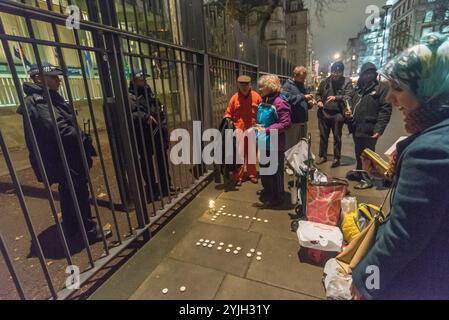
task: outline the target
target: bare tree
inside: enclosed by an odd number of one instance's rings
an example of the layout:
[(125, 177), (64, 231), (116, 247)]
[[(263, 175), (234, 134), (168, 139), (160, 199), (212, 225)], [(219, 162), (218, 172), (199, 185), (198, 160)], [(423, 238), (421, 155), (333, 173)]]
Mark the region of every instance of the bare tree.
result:
[[(266, 27), (270, 20), (272, 15), (277, 7), (283, 6), (284, 0), (249, 1), (243, 0), (216, 0), (226, 6), (233, 17), (238, 20), (241, 25), (246, 25), (248, 16), (252, 12), (257, 12), (259, 18), (257, 23), (258, 25), (260, 40), (265, 41), (265, 33)], [(323, 23), (322, 19), (323, 15), (326, 10), (335, 10), (335, 5), (345, 3), (347, 0), (317, 0), (311, 1), (305, 0), (301, 0), (299, 4), (300, 7), (305, 7), (313, 5), (316, 18), (322, 23)]]
[(341, 4), (347, 3), (346, 2), (346, 0), (306, 0), (308, 3), (308, 5), (314, 4), (315, 6), (315, 15), (318, 20), (323, 27), (324, 25), (323, 17), (325, 12), (329, 10), (339, 10), (335, 7)]

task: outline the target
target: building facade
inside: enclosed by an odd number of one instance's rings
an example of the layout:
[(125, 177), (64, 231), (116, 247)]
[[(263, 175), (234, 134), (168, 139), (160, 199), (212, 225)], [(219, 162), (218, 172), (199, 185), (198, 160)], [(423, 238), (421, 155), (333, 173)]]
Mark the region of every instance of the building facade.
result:
[(389, 50), (391, 43), (391, 30), (393, 18), (393, 9), (397, 0), (388, 0), (380, 13), (380, 17), (373, 20), (371, 26), (365, 26), (357, 35), (357, 36), (348, 40), (346, 50), (343, 55), (346, 71), (346, 75), (356, 79), (364, 63), (370, 62), (376, 65), (377, 69), (382, 67), (389, 61)]
[(287, 59), (287, 36), (285, 20), (286, 20), (285, 12), (283, 7), (277, 7), (271, 15), (271, 17), (265, 28), (265, 45), (281, 56)]
[(365, 27), (358, 35), (359, 47), (359, 54), (357, 58), (357, 73), (359, 73), (361, 68), (365, 63), (370, 62), (377, 66), (379, 69), (383, 63), (383, 56), (385, 44), (386, 30), (386, 16), (384, 12), (376, 23), (370, 28)]
[[(279, 6), (275, 8), (264, 30), (264, 44), (288, 60), (292, 65), (303, 65), (307, 67), (311, 74), (313, 70), (312, 36), (310, 29), (310, 18), (308, 9), (304, 8), (303, 1), (297, 0), (285, 0), (280, 2)], [(247, 26), (248, 26), (248, 33), (253, 36), (260, 35), (260, 22), (261, 12), (266, 11), (268, 5), (268, 1), (261, 0), (251, 2), (255, 5), (249, 15)]]
[(358, 64), (358, 58), (360, 50), (360, 41), (359, 37), (348, 39), (346, 51), (344, 56), (344, 60), (346, 76), (353, 77), (357, 76), (358, 72), (359, 65)]
[(419, 43), (420, 39), (427, 34), (433, 32), (439, 32), (449, 34), (449, 1), (445, 0), (400, 0), (395, 3), (392, 8), (392, 16), (389, 46), (389, 58), (393, 57), (412, 45)]
[(288, 51), (288, 59), (293, 63), (297, 65), (303, 65), (309, 68), (310, 67), (309, 73), (311, 72), (313, 62), (312, 41), (312, 37), (310, 29), (310, 18), (309, 11), (303, 7), (302, 2), (294, 0), (292, 1), (287, 1), (286, 6), (286, 20), (286, 31)]

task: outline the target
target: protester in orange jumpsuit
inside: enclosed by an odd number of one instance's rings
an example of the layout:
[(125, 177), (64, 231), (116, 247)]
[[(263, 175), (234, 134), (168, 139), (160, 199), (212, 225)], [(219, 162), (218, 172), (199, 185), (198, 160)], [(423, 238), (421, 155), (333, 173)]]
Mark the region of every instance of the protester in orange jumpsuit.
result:
[[(242, 130), (243, 132), (255, 126), (257, 122), (257, 115), (258, 107), (262, 100), (261, 96), (255, 91), (252, 90), (251, 85), (251, 78), (248, 76), (241, 76), (237, 79), (238, 85), (238, 91), (231, 99), (229, 103), (224, 117), (229, 118), (233, 120), (236, 128)], [(257, 184), (258, 182), (256, 164), (248, 164), (248, 139), (245, 137), (244, 154), (244, 165), (239, 166), (234, 173), (234, 182), (236, 186), (241, 186), (243, 182), (244, 171), (246, 166), (248, 177), (251, 182)]]

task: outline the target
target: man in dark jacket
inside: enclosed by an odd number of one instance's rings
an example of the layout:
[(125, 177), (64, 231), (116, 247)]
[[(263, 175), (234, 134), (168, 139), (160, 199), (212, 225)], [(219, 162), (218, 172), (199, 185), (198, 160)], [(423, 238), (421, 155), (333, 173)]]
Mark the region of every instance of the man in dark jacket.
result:
[[(169, 149), (169, 136), (167, 119), (164, 107), (156, 97), (147, 83), (147, 74), (142, 70), (136, 70), (130, 83), (129, 88), (129, 98), (140, 157), (141, 166), (144, 179), (147, 185), (146, 189), (148, 196), (151, 186), (155, 200), (160, 196), (155, 174), (153, 157), (154, 153), (156, 154), (157, 166), (161, 189), (164, 196), (175, 193), (177, 190), (172, 184), (171, 177), (169, 171), (169, 166), (167, 150)], [(147, 157), (144, 156), (145, 149), (147, 153)], [(147, 165), (148, 167), (150, 176), (148, 176)], [(149, 162), (145, 164), (146, 157)]]
[(292, 125), (288, 132), (287, 138), (288, 148), (290, 148), (297, 144), (301, 139), (306, 138), (307, 134), (308, 111), (313, 104), (313, 97), (309, 92), (305, 85), (305, 83), (307, 76), (307, 69), (302, 66), (294, 68), (293, 74), (293, 78), (287, 80), (283, 87), (282, 93), (286, 98), (291, 107), (291, 115)]
[[(82, 153), (77, 134), (77, 125), (72, 107), (58, 92), (61, 81), (59, 76), (63, 74), (62, 70), (48, 63), (43, 63), (43, 79), (41, 76), (37, 65), (32, 65), (29, 73), (34, 83), (24, 83), (23, 88), (25, 95), (25, 106), (20, 106), (17, 112), (23, 116), (24, 130), (26, 142), (29, 152), (29, 158), (33, 169), (39, 182), (43, 182), (43, 178), (39, 169), (37, 153), (32, 144), (32, 130), (33, 128), (48, 180), (50, 184), (58, 183), (63, 225), (66, 235), (73, 238), (78, 235), (80, 231), (76, 216), (75, 205), (71, 196), (69, 185), (65, 173), (54, 130), (54, 124), (50, 114), (51, 106), (45, 97), (46, 86), (49, 90), (50, 96), (56, 120), (56, 125), (61, 137), (67, 162), (73, 183), (84, 226), (88, 236), (89, 242), (95, 242), (101, 239), (101, 235), (97, 228), (96, 222), (93, 220), (89, 200), (88, 177), (83, 164)], [(80, 131), (89, 167), (92, 167), (92, 156), (96, 154), (90, 139)], [(25, 107), (27, 108), (31, 122), (32, 129), (25, 117)], [(111, 230), (105, 230), (105, 236), (111, 236)]]
[(348, 127), (353, 136), (355, 147), (355, 154), (357, 161), (357, 171), (348, 172), (348, 179), (358, 181), (362, 180), (360, 184), (356, 186), (356, 189), (367, 189), (372, 187), (372, 183), (369, 181), (369, 177), (364, 177), (359, 173), (362, 168), (362, 163), (361, 156), (364, 150), (368, 148), (374, 151), (378, 140), (385, 130), (391, 118), (392, 111), (392, 107), (385, 99), (388, 93), (389, 87), (386, 83), (380, 82), (377, 79), (378, 75), (376, 66), (369, 62), (363, 65), (360, 74), (359, 82), (350, 102), (351, 110), (346, 110), (345, 115), (348, 120)]
[(332, 75), (321, 82), (316, 96), (318, 108), (318, 118), (320, 133), (320, 142), (319, 159), (315, 164), (324, 164), (327, 160), (327, 155), (328, 143), (330, 131), (333, 131), (334, 141), (334, 160), (332, 164), (332, 169), (341, 165), (342, 131), (344, 123), (344, 114), (345, 102), (351, 97), (353, 88), (351, 79), (343, 76), (344, 72), (344, 64), (341, 62), (337, 62), (332, 65), (331, 69)]

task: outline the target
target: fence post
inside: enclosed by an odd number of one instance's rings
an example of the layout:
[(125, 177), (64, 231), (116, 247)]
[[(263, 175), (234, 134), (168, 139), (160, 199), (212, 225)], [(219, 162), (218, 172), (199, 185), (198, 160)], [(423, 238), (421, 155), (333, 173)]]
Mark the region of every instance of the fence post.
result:
[[(123, 151), (123, 147), (119, 146), (120, 142), (118, 136), (116, 120), (111, 115), (110, 111), (114, 106), (110, 103), (113, 101), (114, 93), (109, 77), (107, 57), (102, 55), (100, 52), (95, 52), (95, 56), (97, 64), (104, 99), (103, 112), (107, 131), (111, 146), (111, 152), (113, 160), (114, 171), (116, 175), (117, 183), (122, 204), (128, 213), (128, 206), (133, 206), (130, 199), (130, 195), (128, 190), (125, 186), (125, 178), (126, 174), (125, 167), (125, 162), (123, 158), (123, 154), (118, 151), (120, 147)], [(101, 23), (99, 15), (100, 10), (94, 1), (87, 1), (89, 19), (94, 22)], [(106, 49), (102, 37), (102, 33), (98, 32), (92, 32), (93, 45), (97, 48)]]
[[(125, 74), (125, 68), (123, 62), (123, 56), (121, 52), (119, 35), (109, 34), (105, 34), (105, 42), (108, 53), (109, 66), (115, 95), (114, 101), (110, 101), (110, 107), (114, 107), (114, 115), (121, 119), (118, 123), (118, 128), (122, 141), (121, 145), (125, 163), (131, 197), (134, 203), (139, 228), (143, 228), (149, 221), (147, 206), (143, 197), (144, 188), (142, 182), (142, 174), (137, 163), (138, 155), (135, 138), (131, 133), (130, 128), (131, 121), (129, 113), (129, 105)], [(111, 9), (111, 1), (100, 0), (103, 20), (106, 24), (117, 27), (118, 23), (114, 2)], [(149, 238), (149, 231), (144, 237)]]

